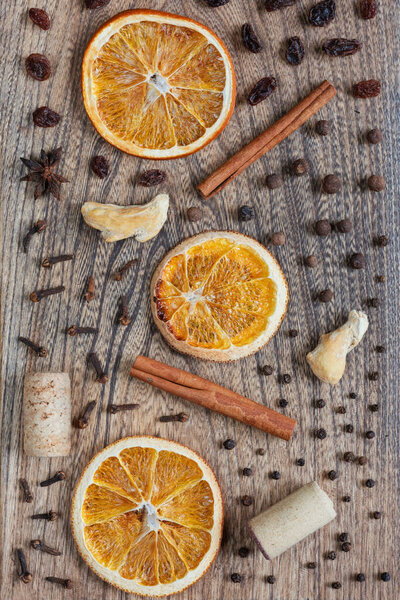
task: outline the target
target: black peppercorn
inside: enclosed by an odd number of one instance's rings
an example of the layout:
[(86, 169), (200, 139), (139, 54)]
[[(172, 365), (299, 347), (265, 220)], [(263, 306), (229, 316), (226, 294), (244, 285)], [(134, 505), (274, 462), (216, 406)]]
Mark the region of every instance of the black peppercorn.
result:
[(338, 535), (338, 540), (341, 542), (347, 542), (349, 537), (347, 532), (343, 532)]
[(375, 349), (377, 353), (384, 353), (385, 351), (385, 347), (381, 345), (377, 345)]
[(272, 478), (270, 479), (278, 480), (280, 479), (280, 475), (281, 476), (279, 471), (273, 471), (270, 476)]
[(371, 371), (368, 375), (368, 379), (371, 381), (377, 381), (379, 378), (379, 373), (376, 371), (372, 372)]
[(380, 247), (385, 247), (388, 245), (389, 241), (387, 236), (385, 235), (381, 235), (377, 237), (375, 241), (375, 244)]
[(339, 406), (338, 408), (337, 406), (336, 412), (339, 414), (346, 414), (346, 412), (347, 412), (345, 407), (343, 406)]
[(333, 297), (333, 291), (329, 289), (325, 289), (320, 292), (318, 296), (319, 301), (323, 303), (327, 303), (331, 301)]
[(323, 237), (327, 236), (331, 233), (332, 229), (331, 225), (329, 221), (325, 219), (320, 220), (316, 221), (315, 226), (315, 230), (317, 235)]
[(269, 365), (264, 365), (261, 369), (262, 374), (266, 376), (270, 376), (273, 372), (273, 367)]
[(252, 497), (248, 495), (244, 495), (241, 500), (243, 505), (247, 507), (251, 505), (252, 505), (253, 501)]
[(342, 551), (347, 552), (349, 552), (352, 546), (350, 542), (345, 542), (341, 544), (341, 547)]
[(348, 503), (351, 501), (351, 497), (349, 495), (345, 495), (344, 497), (343, 495), (343, 502)]
[(341, 589), (342, 585), (340, 582), (336, 581), (332, 583), (332, 588), (335, 589)]
[(365, 485), (367, 488), (371, 488), (375, 486), (375, 481), (372, 479), (368, 479), (365, 481)]
[(316, 565), (317, 566), (315, 562), (308, 562), (307, 564), (307, 568), (310, 569), (316, 569)]
[(301, 467), (305, 465), (305, 459), (303, 458), (298, 458), (296, 461), (296, 465)]
[(361, 466), (365, 466), (363, 465), (367, 464), (367, 458), (364, 456), (360, 456), (358, 459), (358, 464)]
[(315, 402), (315, 407), (318, 408), (322, 408), (326, 406), (326, 402), (322, 399), (317, 399)]
[(266, 454), (266, 450), (263, 448), (258, 448), (256, 451), (257, 454), (261, 456), (264, 456)]
[(337, 230), (341, 233), (349, 233), (352, 229), (352, 225), (351, 221), (347, 218), (340, 220), (336, 225)]
[(330, 133), (331, 129), (331, 122), (328, 120), (319, 120), (316, 124), (316, 131), (319, 135), (324, 136), (328, 135)]
[(357, 393), (353, 392), (351, 392), (350, 391), (349, 396), (352, 399), (356, 399), (357, 397)]
[(269, 584), (273, 584), (277, 581), (276, 580), (275, 576), (271, 575), (269, 576), (267, 576), (266, 580)]
[(245, 558), (249, 556), (250, 552), (249, 548), (245, 547), (241, 547), (240, 549), (239, 547), (238, 553), (240, 557)]
[(365, 575), (362, 573), (358, 573), (356, 576), (356, 581), (360, 582), (364, 582), (365, 580)]
[(292, 174), (298, 176), (302, 176), (308, 173), (310, 169), (309, 164), (305, 159), (298, 159), (293, 162), (291, 166), (291, 170)]
[(289, 384), (292, 380), (292, 378), (290, 374), (286, 374), (286, 373), (281, 376), (281, 382), (285, 384)]
[(242, 576), (238, 573), (232, 573), (231, 576), (231, 581), (234, 583), (241, 583), (242, 579)]
[(330, 470), (328, 473), (328, 478), (332, 481), (336, 480), (337, 478), (337, 472), (334, 470)]
[(390, 574), (388, 572), (384, 572), (380, 574), (380, 579), (385, 582), (391, 581), (390, 580)]
[(369, 143), (373, 144), (377, 144), (381, 142), (383, 138), (383, 136), (381, 130), (377, 128), (375, 128), (367, 132), (367, 139)]
[(288, 404), (288, 401), (287, 400), (282, 398), (281, 400), (280, 398), (278, 403), (281, 408), (286, 408)]
[(318, 260), (316, 256), (314, 255), (309, 255), (304, 259), (305, 261), (306, 266), (313, 268), (317, 266), (318, 262)]
[(371, 430), (370, 430), (365, 433), (365, 437), (368, 439), (373, 439), (375, 436), (375, 432)]
[(382, 516), (380, 511), (374, 511), (372, 516), (373, 516), (374, 519), (377, 520), (381, 519), (381, 515)]
[(326, 554), (328, 555), (326, 555), (329, 560), (335, 560), (336, 558), (336, 552), (332, 551), (331, 551)]
[(273, 190), (282, 186), (283, 182), (282, 177), (277, 174), (271, 174), (266, 177), (266, 184), (268, 189)]
[(294, 338), (298, 336), (298, 331), (295, 329), (290, 329), (288, 332), (289, 337)]
[(242, 472), (243, 476), (251, 476), (252, 474), (252, 469), (248, 467), (249, 468), (244, 468)]
[(377, 404), (371, 404), (373, 405), (369, 405), (369, 410), (372, 412), (377, 412), (379, 408), (379, 405)]
[(345, 452), (343, 456), (343, 458), (345, 462), (354, 462), (355, 458), (355, 456), (353, 452)]
[(348, 262), (350, 267), (353, 269), (359, 270), (365, 268), (366, 264), (365, 258), (363, 254), (361, 253), (354, 253), (349, 257), (349, 261)]
[(223, 444), (224, 448), (228, 450), (232, 450), (236, 446), (236, 442), (235, 441), (231, 439), (228, 439), (223, 442)]
[(377, 282), (380, 283), (385, 283), (386, 279), (387, 278), (383, 275), (378, 275), (376, 278)]
[(345, 432), (349, 433), (353, 433), (354, 431), (354, 426), (352, 424), (349, 424), (345, 425)]
[(325, 439), (327, 437), (327, 433), (325, 429), (323, 428), (319, 428), (316, 432), (316, 437), (321, 440)]
[(380, 302), (379, 298), (370, 298), (368, 301), (368, 305), (374, 308), (378, 308), (380, 306)]
[(239, 208), (238, 214), (239, 220), (244, 222), (252, 220), (254, 216), (254, 211), (252, 207), (247, 205), (244, 205)]

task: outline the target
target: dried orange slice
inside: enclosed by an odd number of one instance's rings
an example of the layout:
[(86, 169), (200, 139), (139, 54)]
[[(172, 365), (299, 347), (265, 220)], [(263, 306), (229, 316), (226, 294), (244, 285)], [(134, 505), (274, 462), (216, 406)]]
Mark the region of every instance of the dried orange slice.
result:
[(118, 14), (102, 26), (94, 35), (85, 51), (82, 68), (82, 88), (85, 107), (89, 117), (100, 135), (116, 147), (128, 153), (145, 158), (166, 159), (185, 156), (198, 150), (215, 138), (225, 127), (234, 109), (236, 86), (232, 61), (223, 42), (207, 27), (186, 17), (150, 10), (132, 10)]
[(168, 343), (176, 349), (199, 358), (220, 361), (231, 361), (248, 355), (259, 350), (276, 333), (285, 314), (288, 300), (288, 287), (284, 276), (277, 262), (270, 252), (255, 240), (239, 233), (223, 232), (206, 232), (185, 240), (167, 254), (154, 273), (151, 285), (152, 311), (156, 324)]
[(86, 563), (105, 581), (127, 592), (147, 596), (164, 596), (179, 592), (195, 582), (207, 571), (217, 554), (222, 539), (223, 507), (220, 487), (211, 468), (196, 452), (175, 442), (151, 437), (130, 437), (118, 441), (99, 452), (86, 467), (76, 487), (72, 503), (71, 518), (73, 535), (79, 551)]

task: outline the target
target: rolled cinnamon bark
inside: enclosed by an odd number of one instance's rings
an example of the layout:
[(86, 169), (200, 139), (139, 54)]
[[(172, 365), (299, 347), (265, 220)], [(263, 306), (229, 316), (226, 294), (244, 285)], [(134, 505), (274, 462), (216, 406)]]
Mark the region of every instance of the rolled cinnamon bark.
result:
[(270, 560), (280, 555), (288, 549), (333, 520), (336, 516), (332, 501), (316, 482), (310, 482), (289, 495), (249, 521), (249, 528), (264, 557)]
[(71, 439), (71, 388), (69, 375), (65, 373), (30, 373), (25, 376), (23, 407), (22, 413), (24, 436), (24, 449), (26, 454), (31, 456), (44, 457), (66, 456), (70, 453)]

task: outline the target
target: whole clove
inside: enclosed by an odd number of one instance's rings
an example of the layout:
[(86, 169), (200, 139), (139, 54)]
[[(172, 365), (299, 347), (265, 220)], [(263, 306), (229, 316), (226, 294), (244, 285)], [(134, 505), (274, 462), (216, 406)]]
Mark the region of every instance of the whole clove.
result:
[(129, 317), (128, 306), (127, 297), (128, 296), (124, 295), (120, 297), (120, 311), (118, 319), (121, 324), (125, 326), (129, 325), (131, 321), (131, 318)]
[(23, 239), (23, 248), (25, 253), (27, 252), (32, 236), (37, 233), (41, 233), (43, 231), (47, 228), (47, 220), (38, 220), (29, 230)]
[(62, 262), (70, 261), (74, 259), (74, 255), (72, 254), (63, 254), (65, 255), (53, 256), (45, 258), (42, 262), (42, 267), (46, 268), (50, 268), (55, 264)]
[(19, 341), (23, 343), (30, 348), (40, 357), (46, 357), (47, 355), (47, 350), (43, 347), (36, 344), (32, 341), (27, 338), (20, 336), (19, 335), (18, 340)]
[(189, 415), (183, 412), (182, 412), (175, 415), (169, 415), (161, 416), (159, 420), (161, 422), (184, 422), (188, 421), (189, 417)]
[(96, 372), (97, 378), (96, 376), (96, 381), (100, 383), (105, 384), (108, 380), (107, 374), (104, 372), (100, 364), (100, 362), (97, 354), (98, 353), (93, 352), (89, 353), (88, 358), (89, 363), (93, 366)]
[(48, 479), (41, 482), (40, 483), (40, 487), (47, 487), (59, 481), (65, 480), (66, 476), (65, 472), (63, 471), (57, 471), (55, 475), (52, 477)]
[(81, 416), (79, 416), (76, 420), (76, 425), (79, 429), (83, 429), (87, 428), (89, 422), (89, 418), (94, 409), (96, 405), (96, 401), (92, 401), (87, 404), (87, 405), (84, 411)]
[(21, 581), (26, 584), (31, 582), (32, 580), (32, 574), (28, 571), (26, 559), (25, 555), (22, 549), (17, 549), (17, 556), (19, 564), (19, 571), (18, 576)]
[(108, 411), (112, 414), (116, 414), (117, 412), (134, 410), (135, 409), (140, 405), (138, 404), (132, 403), (130, 404), (125, 404), (117, 405), (113, 404), (109, 406)]
[(29, 487), (29, 485), (26, 479), (22, 477), (19, 481), (23, 494), (23, 498), (24, 502), (29, 503), (33, 502), (33, 495)]
[(47, 581), (61, 585), (63, 588), (68, 589), (72, 589), (72, 581), (69, 579), (60, 578), (58, 577), (48, 576), (44, 579)]
[(89, 276), (87, 288), (87, 290), (84, 296), (86, 300), (88, 303), (95, 299), (95, 280), (93, 276)]
[(30, 300), (35, 303), (40, 301), (43, 298), (52, 295), (59, 294), (65, 291), (65, 287), (63, 286), (58, 286), (58, 287), (33, 291), (30, 295)]
[(121, 281), (124, 277), (128, 270), (132, 268), (138, 261), (136, 258), (131, 260), (126, 263), (115, 273), (114, 277), (116, 281)]
[(69, 327), (67, 331), (67, 334), (71, 336), (76, 336), (82, 334), (95, 334), (99, 333), (97, 328), (87, 327), (82, 327), (74, 325), (70, 327)]
[(41, 513), (32, 515), (31, 518), (34, 520), (41, 520), (54, 521), (58, 518), (58, 514), (54, 511), (49, 511), (46, 513)]
[(62, 552), (54, 548), (48, 546), (41, 540), (37, 539), (35, 540), (31, 540), (31, 547), (36, 550), (49, 554), (53, 556), (61, 556)]

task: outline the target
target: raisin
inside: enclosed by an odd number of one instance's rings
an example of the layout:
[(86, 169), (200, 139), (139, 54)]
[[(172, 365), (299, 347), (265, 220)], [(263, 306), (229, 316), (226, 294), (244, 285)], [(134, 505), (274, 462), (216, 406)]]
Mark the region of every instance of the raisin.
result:
[(295, 4), (296, 0), (265, 0), (265, 7), (268, 12), (272, 12)]
[(329, 56), (347, 56), (352, 55), (359, 51), (361, 46), (360, 42), (356, 39), (336, 38), (327, 40), (322, 47), (325, 53)]
[(289, 64), (294, 65), (299, 65), (303, 61), (304, 55), (304, 47), (302, 42), (299, 37), (294, 36), (287, 40), (287, 45), (285, 53), (285, 57)]
[(375, 17), (377, 13), (378, 7), (376, 0), (361, 0), (360, 5), (360, 14), (362, 18), (366, 20), (371, 19)]
[(375, 97), (379, 95), (381, 91), (381, 85), (379, 81), (374, 79), (367, 80), (361, 81), (353, 86), (353, 95), (358, 98), (370, 98)]
[(49, 16), (46, 11), (38, 8), (30, 8), (29, 11), (29, 16), (33, 23), (38, 26), (43, 30), (47, 30), (50, 28), (51, 24)]
[(230, 0), (205, 0), (206, 2), (209, 6), (214, 8), (217, 7), (227, 4), (229, 1)]
[(99, 156), (94, 156), (91, 160), (91, 168), (94, 173), (101, 179), (106, 178), (109, 172), (109, 163), (107, 159), (101, 155), (97, 155)]
[(39, 81), (43, 81), (47, 80), (50, 76), (51, 72), (51, 68), (50, 63), (48, 59), (45, 55), (39, 54), (34, 54), (29, 55), (26, 59), (25, 63), (27, 74), (33, 78)]
[(329, 25), (335, 18), (336, 10), (335, 0), (323, 0), (312, 7), (309, 12), (308, 19), (310, 24), (317, 27), (325, 27)]
[(101, 8), (107, 5), (110, 1), (111, 0), (85, 0), (85, 2), (86, 8), (91, 9), (96, 9)]
[(163, 171), (156, 169), (152, 169), (143, 172), (138, 178), (137, 183), (145, 187), (150, 187), (158, 185), (164, 182), (167, 178), (167, 174)]
[(61, 120), (61, 116), (57, 113), (51, 109), (45, 106), (36, 109), (33, 113), (33, 120), (35, 125), (39, 127), (44, 127), (44, 128), (56, 126)]
[(263, 47), (259, 41), (255, 33), (253, 27), (248, 23), (243, 24), (241, 29), (242, 39), (244, 46), (253, 53), (259, 53)]
[(267, 77), (260, 79), (252, 89), (248, 97), (249, 103), (253, 106), (259, 103), (264, 100), (275, 90), (277, 86), (277, 80), (273, 77)]

